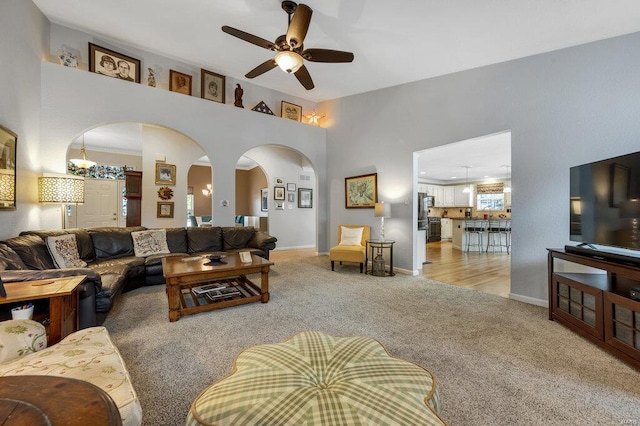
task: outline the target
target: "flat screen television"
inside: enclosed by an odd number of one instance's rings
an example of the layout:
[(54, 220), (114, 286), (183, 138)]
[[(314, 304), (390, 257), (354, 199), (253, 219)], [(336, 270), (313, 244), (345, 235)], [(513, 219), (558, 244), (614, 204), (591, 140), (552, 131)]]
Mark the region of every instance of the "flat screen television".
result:
[[(570, 170), (570, 240), (595, 249), (595, 245), (600, 245), (640, 251), (640, 151), (617, 157), (573, 167)], [(639, 254), (630, 253), (634, 258)]]

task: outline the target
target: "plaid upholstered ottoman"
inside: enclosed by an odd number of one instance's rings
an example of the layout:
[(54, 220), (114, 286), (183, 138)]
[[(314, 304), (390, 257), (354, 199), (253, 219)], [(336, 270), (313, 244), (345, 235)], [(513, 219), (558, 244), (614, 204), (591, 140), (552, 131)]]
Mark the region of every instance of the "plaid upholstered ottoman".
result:
[(320, 332), (303, 332), (282, 343), (257, 346), (243, 351), (236, 359), (232, 374), (208, 387), (195, 399), (187, 416), (186, 425), (430, 425), (446, 425), (438, 413), (438, 395), (434, 376), (427, 370), (410, 362), (391, 357), (378, 341), (364, 337), (337, 338)]

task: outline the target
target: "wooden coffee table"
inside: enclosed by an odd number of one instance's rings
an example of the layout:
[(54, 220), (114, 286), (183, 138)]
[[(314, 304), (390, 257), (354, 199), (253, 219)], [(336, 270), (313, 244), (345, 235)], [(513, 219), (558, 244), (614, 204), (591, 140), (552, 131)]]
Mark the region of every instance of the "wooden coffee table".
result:
[[(257, 302), (267, 303), (269, 299), (268, 276), (270, 267), (274, 263), (255, 255), (251, 255), (252, 263), (241, 263), (238, 252), (222, 257), (222, 262), (212, 264), (206, 256), (183, 256), (169, 257), (163, 258), (163, 273), (166, 280), (166, 289), (168, 300), (169, 318), (171, 322), (177, 321), (181, 316), (238, 305)], [(191, 289), (211, 283), (222, 283), (228, 287), (235, 287), (241, 294), (211, 301), (205, 294), (198, 295)], [(245, 276), (254, 273), (261, 273), (261, 282), (259, 287)], [(192, 260), (196, 257), (201, 259)]]

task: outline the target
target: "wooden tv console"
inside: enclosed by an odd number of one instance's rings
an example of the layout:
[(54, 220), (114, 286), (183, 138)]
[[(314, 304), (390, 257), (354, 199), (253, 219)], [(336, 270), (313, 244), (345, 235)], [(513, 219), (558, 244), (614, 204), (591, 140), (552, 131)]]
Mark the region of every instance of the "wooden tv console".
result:
[[(636, 368), (640, 370), (640, 302), (630, 298), (630, 288), (640, 287), (640, 267), (615, 262), (567, 252), (563, 249), (548, 249), (549, 319), (558, 322), (584, 337)], [(556, 259), (595, 268), (607, 273), (570, 273), (554, 271), (554, 263)]]

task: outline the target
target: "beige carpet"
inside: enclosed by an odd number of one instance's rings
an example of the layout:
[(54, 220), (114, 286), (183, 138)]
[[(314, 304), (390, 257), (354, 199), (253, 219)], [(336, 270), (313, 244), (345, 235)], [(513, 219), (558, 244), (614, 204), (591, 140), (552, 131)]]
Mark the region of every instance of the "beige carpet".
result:
[(141, 401), (145, 425), (183, 425), (191, 402), (202, 389), (230, 372), (234, 358), (242, 349), (259, 344), (279, 342), (303, 330), (319, 330), (338, 336), (365, 335), (379, 340), (392, 355), (415, 362), (431, 370), (438, 380), (442, 415), (452, 425), (602, 425), (640, 424), (640, 373), (558, 324), (548, 320), (546, 309), (421, 278), (399, 275), (387, 279), (359, 274), (357, 266), (339, 267), (332, 273), (326, 256), (278, 262), (270, 274), (271, 300), (266, 304), (252, 304), (189, 316), (170, 324), (164, 286), (147, 287), (124, 294), (109, 315), (105, 323), (124, 358)]

